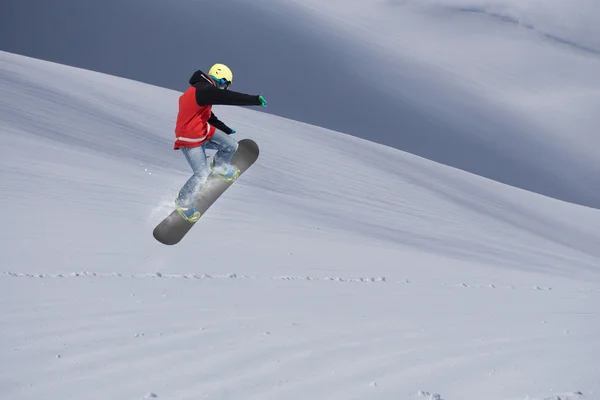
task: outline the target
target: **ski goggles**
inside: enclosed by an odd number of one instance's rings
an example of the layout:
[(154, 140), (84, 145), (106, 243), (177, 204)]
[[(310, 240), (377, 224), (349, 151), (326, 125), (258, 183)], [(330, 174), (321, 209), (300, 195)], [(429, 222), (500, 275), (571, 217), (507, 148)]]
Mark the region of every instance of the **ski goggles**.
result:
[(220, 88), (224, 88), (226, 91), (230, 86), (231, 84), (232, 83), (224, 78), (216, 79), (213, 76), (213, 79), (218, 86)]

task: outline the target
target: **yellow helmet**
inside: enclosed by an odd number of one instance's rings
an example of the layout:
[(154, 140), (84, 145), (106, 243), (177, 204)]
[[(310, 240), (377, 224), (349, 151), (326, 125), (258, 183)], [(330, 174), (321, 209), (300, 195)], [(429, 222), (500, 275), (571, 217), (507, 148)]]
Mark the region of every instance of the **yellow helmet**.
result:
[(209, 71), (208, 74), (216, 80), (219, 80), (224, 79), (227, 81), (228, 85), (232, 83), (232, 72), (226, 65), (218, 63), (212, 66)]

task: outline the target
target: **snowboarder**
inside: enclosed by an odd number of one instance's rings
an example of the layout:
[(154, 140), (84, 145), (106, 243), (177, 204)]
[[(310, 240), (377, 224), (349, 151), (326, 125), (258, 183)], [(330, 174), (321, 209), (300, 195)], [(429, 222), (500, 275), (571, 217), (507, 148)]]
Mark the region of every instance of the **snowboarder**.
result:
[[(212, 111), (212, 106), (216, 104), (243, 106), (267, 106), (264, 96), (246, 94), (228, 90), (232, 82), (232, 71), (224, 64), (214, 64), (207, 74), (199, 70), (194, 73), (189, 81), (190, 87), (179, 97), (179, 109), (176, 122), (174, 149), (182, 151), (192, 169), (193, 174), (181, 189), (175, 202), (176, 208), (182, 217), (191, 222), (197, 221), (201, 215), (194, 206), (194, 199), (206, 181), (211, 171), (227, 181), (232, 182), (239, 176), (239, 170), (229, 163), (238, 146), (237, 142), (231, 135), (236, 132), (216, 117)], [(217, 150), (210, 165), (207, 164), (206, 149)]]

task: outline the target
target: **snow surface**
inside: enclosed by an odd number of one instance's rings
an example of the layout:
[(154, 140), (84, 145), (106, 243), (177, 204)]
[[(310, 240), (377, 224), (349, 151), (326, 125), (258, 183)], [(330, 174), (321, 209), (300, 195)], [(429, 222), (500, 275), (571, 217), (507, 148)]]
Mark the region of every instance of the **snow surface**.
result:
[(172, 248), (157, 243), (150, 234), (155, 224), (171, 210), (172, 200), (190, 173), (182, 155), (171, 148), (179, 93), (124, 79), (2, 52), (0, 56), (0, 255), (0, 399), (332, 399), (491, 400), (600, 399), (600, 211), (548, 198), (345, 134), (241, 108), (215, 107), (216, 114), (238, 128), (237, 138), (254, 138), (262, 148), (258, 162), (219, 200), (182, 242)]

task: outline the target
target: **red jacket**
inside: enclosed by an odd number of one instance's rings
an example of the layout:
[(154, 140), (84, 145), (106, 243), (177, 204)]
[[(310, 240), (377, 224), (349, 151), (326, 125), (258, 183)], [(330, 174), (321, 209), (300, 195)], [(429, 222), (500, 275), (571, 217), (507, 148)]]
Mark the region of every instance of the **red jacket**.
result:
[(210, 139), (214, 134), (215, 128), (209, 125), (208, 121), (212, 113), (212, 105), (207, 105), (201, 106), (196, 103), (196, 88), (191, 86), (179, 97), (179, 111), (177, 117), (175, 132), (176, 139), (174, 145), (175, 151), (181, 147), (195, 147), (200, 145)]
[(231, 129), (218, 119), (212, 112), (212, 104), (235, 105), (261, 105), (259, 97), (217, 88), (214, 81), (207, 75), (200, 71), (196, 71), (190, 79), (190, 87), (179, 97), (179, 109), (176, 122), (174, 150), (178, 150), (182, 147), (194, 147), (199, 146), (211, 139), (217, 128), (228, 134), (232, 133)]

